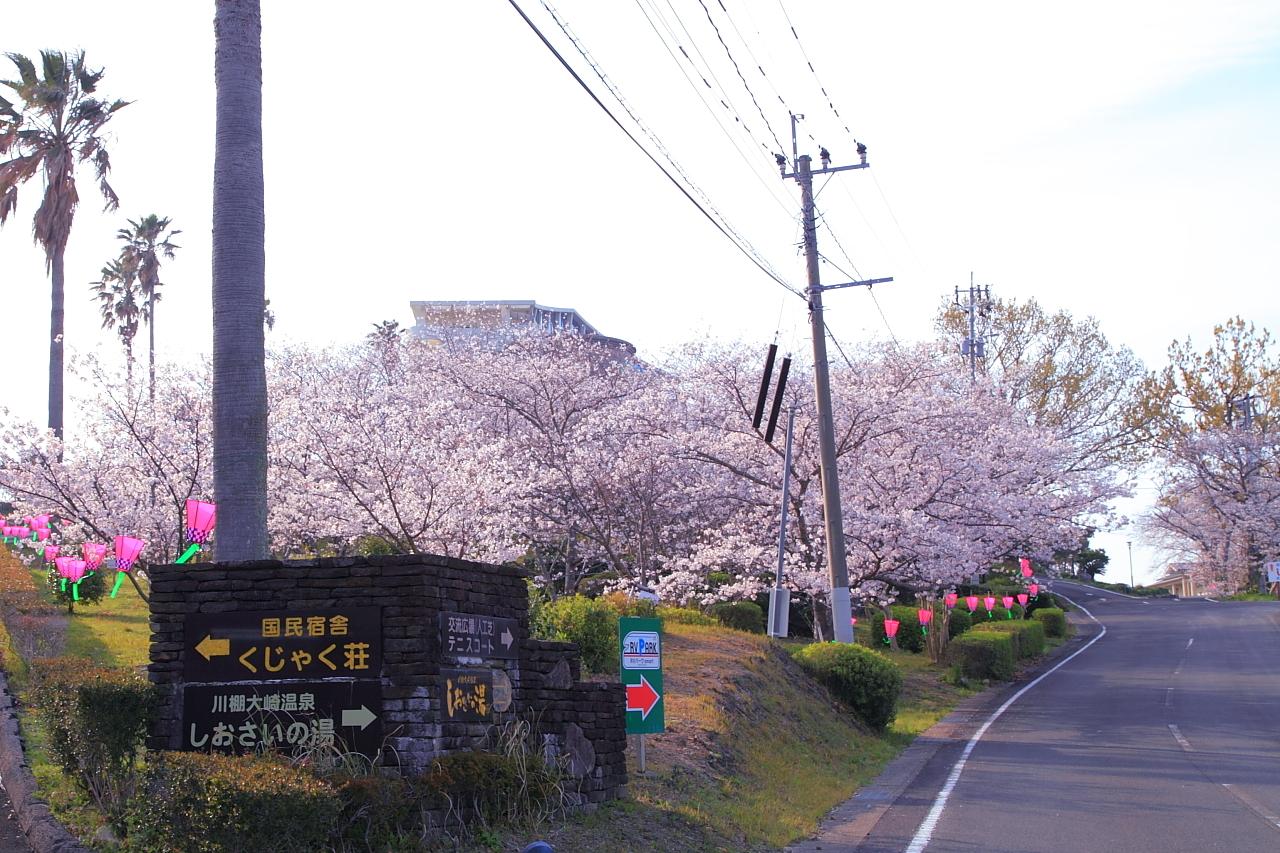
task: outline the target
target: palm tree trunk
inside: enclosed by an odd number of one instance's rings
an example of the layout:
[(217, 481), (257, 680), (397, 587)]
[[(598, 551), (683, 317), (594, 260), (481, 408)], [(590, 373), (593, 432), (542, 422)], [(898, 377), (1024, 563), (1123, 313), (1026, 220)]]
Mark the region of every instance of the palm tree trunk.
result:
[(64, 352), (64, 247), (58, 247), (50, 261), (52, 290), (51, 295), (51, 321), (49, 367), (48, 410), (48, 426), (60, 440), (63, 436), (63, 388)]
[(155, 337), (154, 330), (155, 320), (156, 302), (154, 294), (149, 305), (148, 319), (149, 341), (149, 401), (154, 403), (155, 377)]
[(213, 213), (213, 450), (214, 490), (219, 512), (216, 552), (218, 561), (258, 560), (268, 555), (266, 488), (267, 460), (267, 401), (263, 323), (265, 279), (265, 230), (262, 132), (260, 0), (216, 0), (215, 39), (216, 126)]

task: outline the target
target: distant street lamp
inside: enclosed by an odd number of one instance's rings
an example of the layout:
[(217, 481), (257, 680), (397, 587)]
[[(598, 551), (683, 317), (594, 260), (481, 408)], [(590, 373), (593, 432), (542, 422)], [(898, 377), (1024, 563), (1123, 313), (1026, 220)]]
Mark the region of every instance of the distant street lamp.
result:
[(1132, 545), (1131, 541), (1127, 541), (1130, 567), (1131, 581), (1130, 586), (1132, 590), (1135, 586), (1134, 581), (1134, 574), (1132, 550)]

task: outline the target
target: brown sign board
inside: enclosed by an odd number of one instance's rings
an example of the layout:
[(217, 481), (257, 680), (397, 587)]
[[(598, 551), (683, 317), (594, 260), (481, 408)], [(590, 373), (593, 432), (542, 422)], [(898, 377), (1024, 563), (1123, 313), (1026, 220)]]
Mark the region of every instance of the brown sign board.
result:
[(460, 658), (517, 659), (519, 655), (519, 625), (516, 619), (443, 611), (438, 614), (442, 654), (447, 657)]
[(465, 722), (486, 721), (491, 718), (493, 709), (493, 669), (451, 669), (441, 668), (440, 676), (443, 715), (441, 719), (445, 722)]
[(341, 752), (354, 751), (376, 759), (382, 742), (381, 687), (378, 681), (331, 680), (213, 685), (185, 685), (183, 696), (182, 750), (240, 753), (271, 749), (293, 752), (332, 747)]
[(184, 678), (187, 683), (220, 683), (290, 679), (319, 679), (323, 678), (374, 679), (380, 677), (382, 665), (381, 607), (339, 607), (289, 611), (262, 611), (188, 615), (185, 621), (185, 655)]

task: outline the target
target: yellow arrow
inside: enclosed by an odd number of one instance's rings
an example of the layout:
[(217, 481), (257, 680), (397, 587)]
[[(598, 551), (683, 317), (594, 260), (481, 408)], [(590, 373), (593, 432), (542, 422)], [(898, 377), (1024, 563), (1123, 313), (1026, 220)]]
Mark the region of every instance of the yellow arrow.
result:
[(208, 635), (195, 646), (196, 651), (200, 653), (206, 660), (210, 660), (216, 656), (225, 656), (230, 654), (230, 643), (229, 639), (215, 639)]

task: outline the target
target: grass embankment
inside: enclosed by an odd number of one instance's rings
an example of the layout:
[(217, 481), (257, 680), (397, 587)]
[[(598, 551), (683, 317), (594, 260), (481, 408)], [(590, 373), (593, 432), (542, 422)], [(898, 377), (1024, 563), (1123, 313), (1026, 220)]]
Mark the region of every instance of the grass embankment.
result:
[(870, 781), (918, 734), (946, 714), (969, 691), (943, 683), (943, 669), (929, 663), (927, 656), (899, 652), (887, 653), (903, 670), (904, 688), (896, 721), (884, 732), (870, 732), (807, 676), (779, 644), (765, 637), (722, 628), (673, 624), (665, 625), (664, 674), (667, 732), (647, 739), (648, 775), (638, 777), (634, 744), (629, 752), (631, 801), (608, 806), (595, 814), (548, 832), (558, 852), (575, 853), (600, 850), (601, 838), (627, 839), (618, 849), (641, 851), (697, 850), (770, 850), (812, 833), (823, 815)]
[[(75, 612), (67, 621), (65, 655), (84, 657), (102, 665), (126, 667), (144, 666), (148, 663), (150, 635), (148, 606), (138, 595), (132, 584), (126, 580), (121, 586), (116, 599), (104, 597), (99, 604), (75, 605)], [(42, 588), (45, 581), (44, 570), (32, 568), (30, 572), (34, 584)]]
[[(142, 666), (148, 661), (150, 639), (149, 610), (130, 583), (125, 582), (116, 599), (104, 598), (100, 605), (76, 605), (74, 614), (47, 617), (64, 621), (60, 629), (66, 646), (61, 653), (86, 657), (102, 664), (117, 666)], [(73, 784), (50, 759), (47, 749), (47, 735), (37, 719), (22, 707), (28, 692), (28, 671), (5, 624), (0, 620), (0, 648), (3, 652), (3, 664), (18, 699), (20, 720), (28, 760), (40, 792), (55, 815), (75, 834), (85, 840), (104, 824), (103, 818), (84, 793)], [(45, 573), (39, 569), (28, 569), (5, 548), (0, 547), (0, 575), (6, 588), (0, 594), (11, 593), (10, 587), (21, 586), (23, 595), (42, 595), (52, 604), (52, 598), (45, 593)]]

